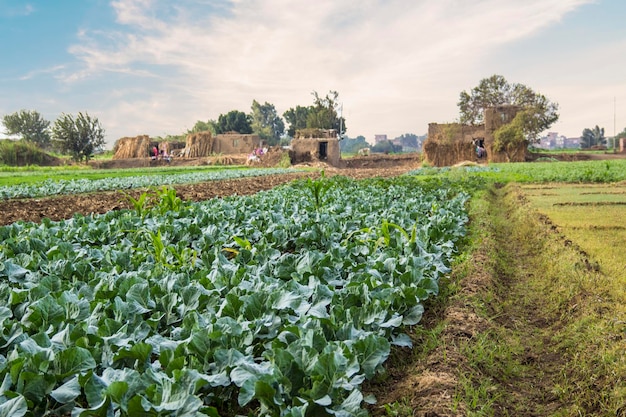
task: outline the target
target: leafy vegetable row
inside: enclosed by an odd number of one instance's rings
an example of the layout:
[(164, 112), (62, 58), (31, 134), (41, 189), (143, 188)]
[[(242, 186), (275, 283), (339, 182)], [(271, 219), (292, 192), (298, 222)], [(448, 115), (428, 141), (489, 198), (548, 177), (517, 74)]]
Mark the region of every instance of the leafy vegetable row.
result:
[(47, 180), (39, 184), (26, 184), (0, 187), (0, 199), (41, 197), (62, 194), (74, 194), (91, 192), (121, 190), (145, 187), (178, 184), (195, 183), (205, 181), (230, 179), (282, 174), (296, 171), (294, 169), (276, 168), (263, 169), (257, 168), (255, 169), (239, 169), (189, 173), (169, 175), (132, 176), (128, 177), (113, 177), (104, 179), (88, 180), (90, 179), (59, 180), (55, 181)]
[(16, 223), (0, 230), (0, 417), (70, 413), (74, 416), (225, 416), (248, 413), (277, 416), (328, 415), (365, 416), (364, 401), (375, 401), (361, 393), (362, 382), (380, 372), (392, 345), (411, 346), (405, 329), (420, 322), (424, 300), (437, 294), (439, 278), (448, 271), (457, 241), (464, 235), (467, 219), (464, 207), (468, 195), (450, 186), (405, 177), (392, 180), (352, 181), (340, 178), (302, 181), (253, 196), (216, 199), (201, 203), (185, 203), (164, 189), (155, 207), (38, 224)]

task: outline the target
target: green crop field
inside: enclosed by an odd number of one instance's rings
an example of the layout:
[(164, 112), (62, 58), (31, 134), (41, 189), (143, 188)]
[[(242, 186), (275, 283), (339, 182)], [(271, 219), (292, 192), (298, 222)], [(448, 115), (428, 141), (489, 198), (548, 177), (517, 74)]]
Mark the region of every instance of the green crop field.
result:
[[(234, 196), (198, 202), (183, 201), (176, 195), (175, 184), (198, 180), (197, 175), (275, 175), (285, 170), (227, 170), (170, 174), (171, 184), (133, 201), (133, 209), (40, 223), (17, 222), (0, 229), (0, 416), (343, 416), (411, 416), (428, 406), (416, 390), (439, 375), (447, 375), (445, 415), (520, 415), (532, 408), (531, 415), (617, 415), (626, 402), (626, 365), (622, 351), (626, 332), (624, 247), (626, 235), (626, 165), (621, 161), (577, 163), (551, 162), (417, 170), (396, 178), (356, 180), (339, 177), (301, 180), (250, 196)], [(0, 188), (3, 199), (89, 192), (135, 186), (149, 177), (143, 171), (111, 172), (109, 178), (81, 178), (83, 171), (56, 179), (30, 180)]]

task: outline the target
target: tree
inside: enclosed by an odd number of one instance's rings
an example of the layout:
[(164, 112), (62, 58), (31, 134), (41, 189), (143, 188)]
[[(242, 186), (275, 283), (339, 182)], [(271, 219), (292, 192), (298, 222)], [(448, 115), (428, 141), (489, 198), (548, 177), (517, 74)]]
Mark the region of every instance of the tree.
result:
[(84, 159), (88, 162), (94, 151), (104, 145), (104, 131), (97, 118), (92, 118), (86, 113), (84, 114), (79, 112), (76, 118), (68, 114), (63, 114), (56, 120), (52, 129), (52, 136), (58, 142), (62, 152), (70, 154), (74, 160), (81, 161)]
[(384, 141), (381, 141), (376, 144), (371, 148), (372, 152), (379, 153), (386, 153), (384, 154), (401, 152), (402, 150), (402, 146), (398, 146), (393, 144), (391, 141), (387, 140), (382, 140)]
[(286, 111), (283, 115), (289, 126), (287, 134), (294, 137), (296, 130), (307, 128), (328, 129), (335, 129), (341, 137), (347, 129), (344, 117), (338, 115), (338, 111), (342, 107), (338, 102), (338, 93), (335, 91), (331, 91), (324, 97), (320, 97), (318, 93), (313, 91), (314, 100), (314, 104), (307, 107), (297, 106)]
[(198, 120), (192, 129), (187, 132), (189, 133), (196, 133), (200, 132), (209, 131), (213, 135), (217, 134), (217, 122), (213, 120), (208, 120), (207, 122), (199, 121)]
[(416, 148), (420, 148), (421, 144), (420, 138), (416, 135), (411, 133), (406, 133), (394, 139), (394, 140), (398, 140), (403, 146), (403, 147)]
[(6, 134), (11, 135), (19, 135), (24, 140), (32, 143), (42, 148), (47, 148), (50, 144), (50, 129), (49, 131), (50, 122), (44, 119), (39, 112), (35, 111), (21, 110), (20, 111), (3, 117), (3, 123), (6, 129)]
[(314, 103), (309, 112), (307, 119), (307, 128), (328, 129), (333, 129), (337, 131), (340, 136), (344, 134), (346, 130), (345, 119), (338, 116), (338, 110), (340, 106), (338, 102), (338, 92), (334, 91), (330, 91), (325, 97), (320, 97), (318, 93), (314, 91), (312, 94), (314, 95)]
[(221, 134), (233, 131), (242, 134), (251, 134), (252, 132), (250, 116), (240, 111), (236, 110), (233, 110), (225, 115), (220, 113), (217, 123), (217, 132), (215, 133)]
[(582, 149), (590, 148), (597, 145), (606, 145), (606, 139), (604, 136), (605, 130), (597, 125), (593, 129), (585, 128), (583, 131), (580, 144)]
[(364, 136), (360, 135), (355, 138), (351, 138), (347, 137), (340, 141), (340, 148), (341, 152), (346, 153), (357, 153), (359, 149), (365, 148), (369, 148), (370, 146), (366, 140)]
[(295, 130), (303, 129), (307, 127), (307, 119), (308, 115), (311, 110), (311, 106), (307, 107), (303, 107), (298, 105), (295, 109), (291, 108), (283, 113), (283, 116), (289, 125), (287, 132), (288, 136), (295, 137)]
[(528, 119), (534, 117), (534, 112), (531, 110), (523, 110), (518, 112), (511, 122), (503, 125), (494, 132), (494, 136), (493, 151), (498, 152), (504, 152), (509, 161), (514, 157), (519, 150), (526, 149), (527, 141), (524, 128), (528, 123)]
[(250, 115), (252, 131), (260, 136), (260, 138), (268, 142), (269, 145), (275, 145), (280, 142), (280, 138), (284, 132), (285, 126), (283, 121), (276, 111), (274, 105), (266, 102), (262, 105), (255, 100), (254, 99), (251, 107), (252, 111)]
[(484, 109), (501, 105), (515, 105), (528, 112), (524, 115), (523, 134), (528, 141), (535, 141), (540, 133), (548, 128), (558, 120), (558, 104), (550, 101), (544, 96), (535, 92), (523, 84), (509, 84), (504, 77), (499, 75), (494, 75), (480, 81), (479, 85), (468, 93), (464, 91), (460, 93), (460, 99), (458, 103), (460, 111), (460, 122), (467, 124), (481, 124), (484, 120)]

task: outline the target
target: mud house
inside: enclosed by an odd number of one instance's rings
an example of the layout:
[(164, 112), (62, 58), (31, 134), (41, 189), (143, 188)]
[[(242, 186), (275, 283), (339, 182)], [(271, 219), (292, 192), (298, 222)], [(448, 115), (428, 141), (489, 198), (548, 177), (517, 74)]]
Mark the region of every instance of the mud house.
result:
[(296, 131), (296, 135), (291, 144), (290, 157), (292, 164), (321, 161), (325, 162), (332, 166), (339, 166), (341, 157), (340, 152), (340, 148), (336, 130), (332, 129), (304, 129)]
[[(498, 128), (511, 122), (520, 109), (518, 106), (504, 105), (485, 109), (484, 118), (484, 124), (476, 125), (468, 125), (457, 123), (440, 124), (436, 123), (429, 123), (428, 136), (423, 145), (423, 151), (426, 161), (435, 166), (450, 166), (464, 161), (491, 162), (521, 162), (526, 161), (527, 145), (523, 144), (517, 149), (507, 152), (493, 152), (493, 146), (495, 138), (494, 134)], [(477, 142), (483, 143), (486, 153), (485, 157), (477, 158), (476, 147)]]

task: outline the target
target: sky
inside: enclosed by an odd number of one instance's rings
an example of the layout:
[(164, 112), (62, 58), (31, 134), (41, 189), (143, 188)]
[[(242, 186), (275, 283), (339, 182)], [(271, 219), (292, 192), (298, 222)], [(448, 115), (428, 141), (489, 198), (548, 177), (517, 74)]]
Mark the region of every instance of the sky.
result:
[(626, 127), (626, 0), (139, 0), (0, 0), (0, 117), (22, 110), (35, 110), (52, 123), (62, 114), (86, 113), (98, 119), (105, 131), (108, 149), (118, 138), (146, 134), (152, 136), (178, 135), (192, 128), (197, 121), (216, 120), (233, 109), (250, 113), (253, 100), (274, 105), (279, 116), (292, 107), (313, 105), (313, 91), (322, 96), (337, 90), (349, 137), (364, 136), (370, 143), (378, 133), (394, 138), (407, 133), (426, 135), (429, 123), (449, 123), (459, 120), (458, 102), (461, 91), (470, 92), (481, 80), (497, 73), (510, 83), (522, 83), (559, 105), (560, 119), (548, 130), (569, 137), (579, 137), (584, 129), (600, 126), (609, 138)]

